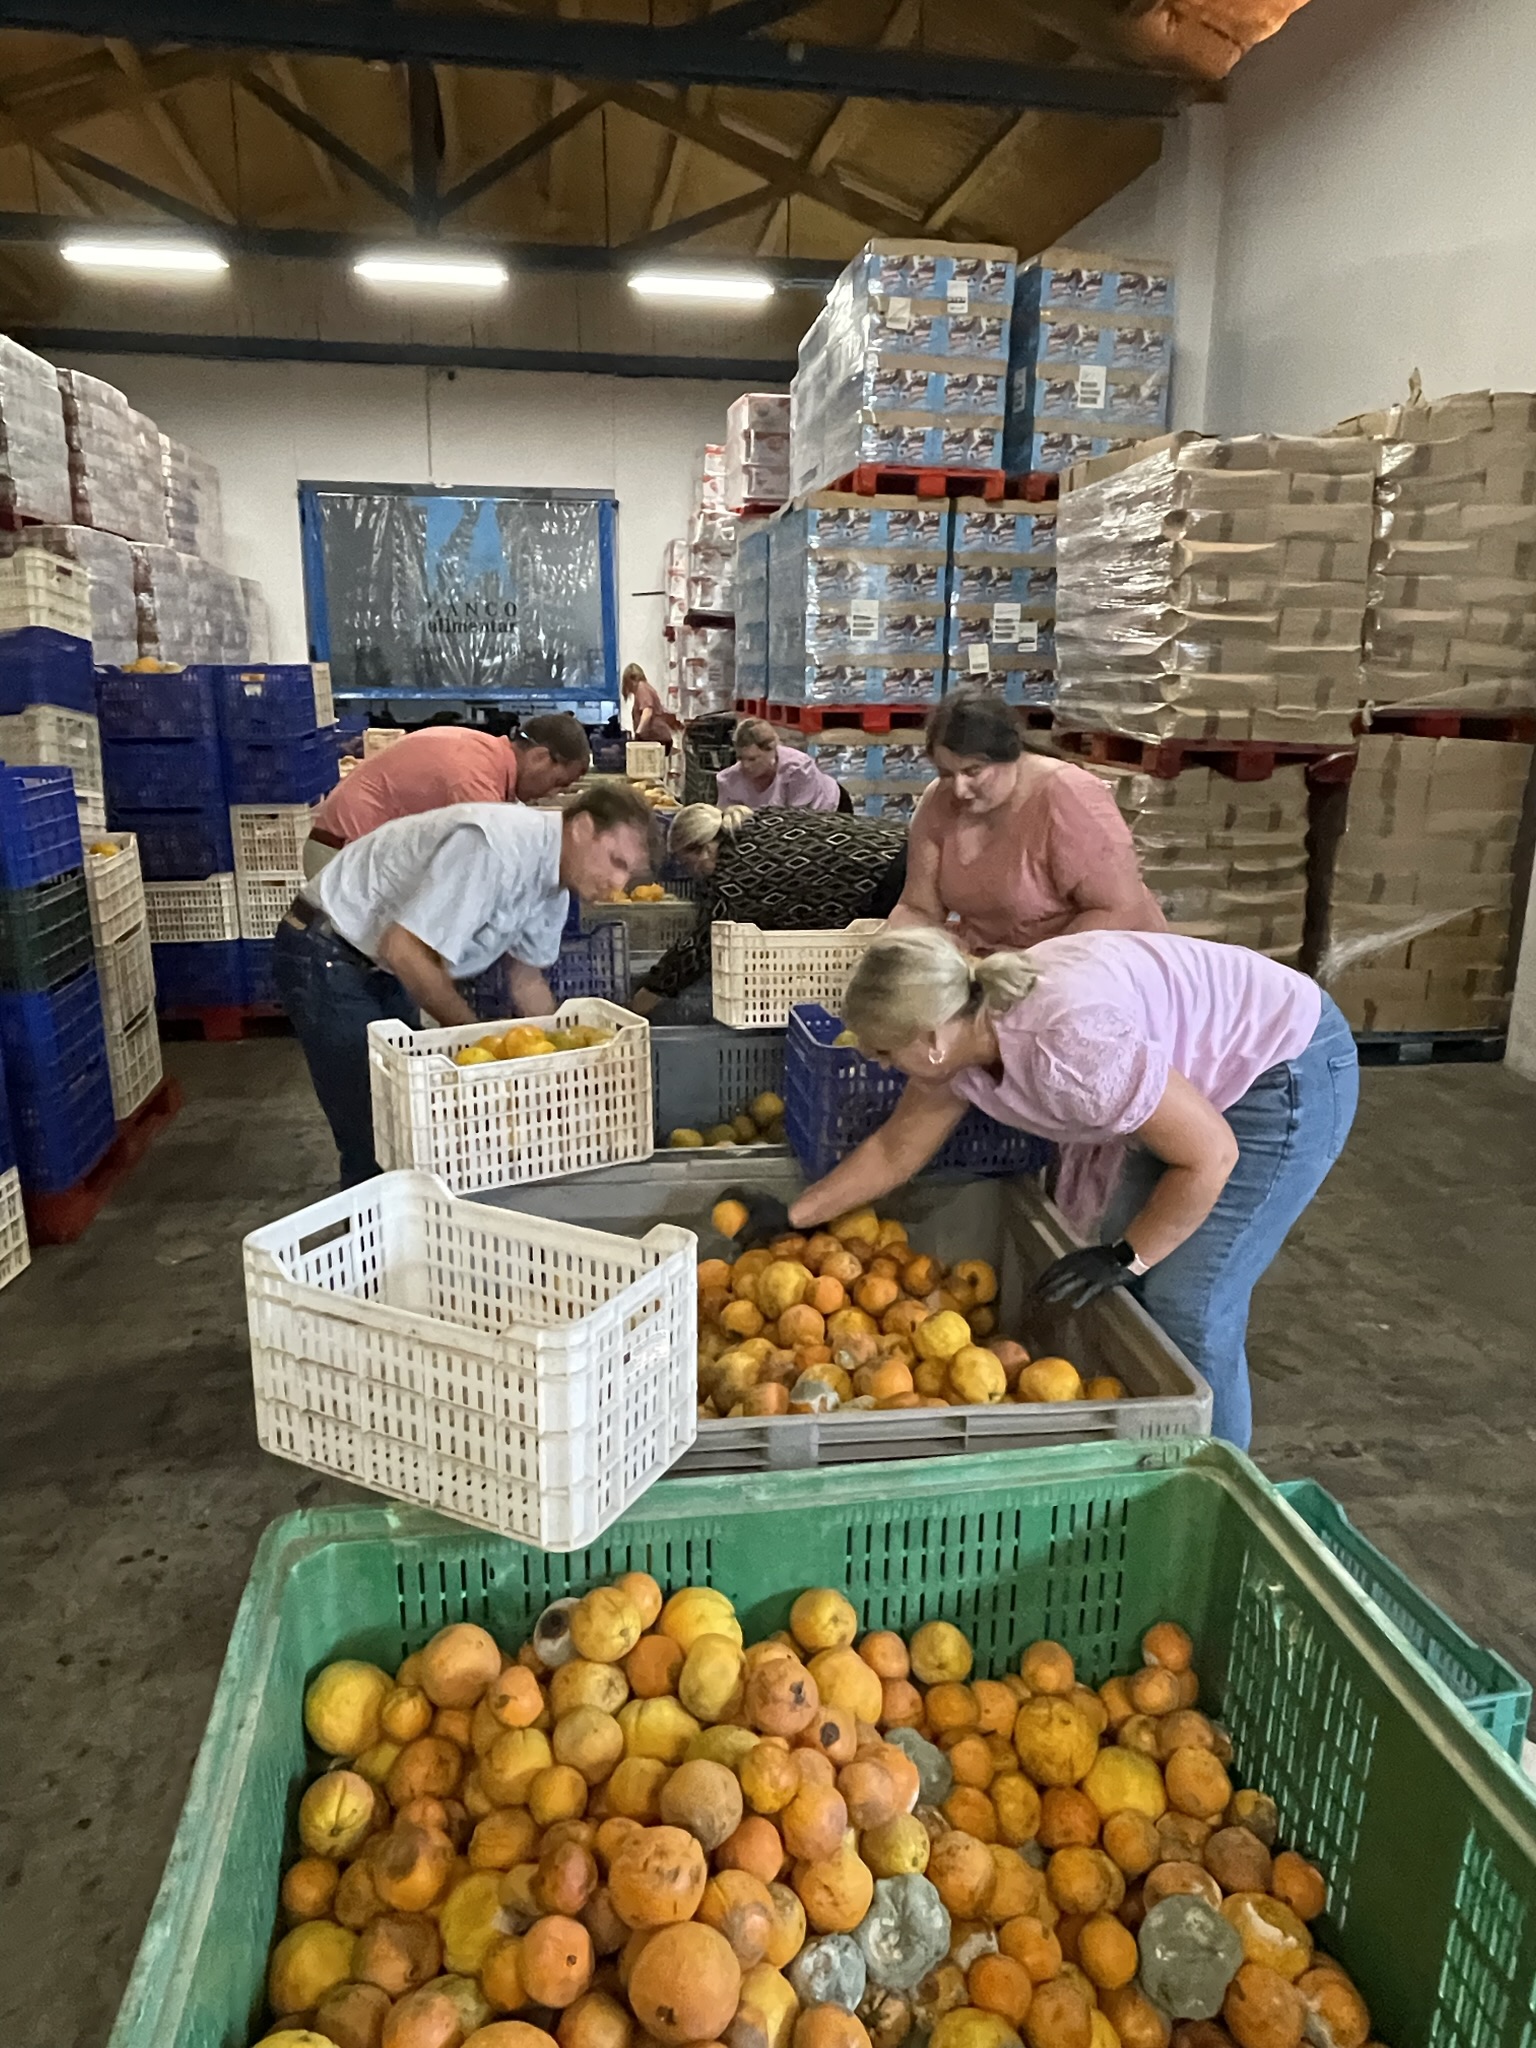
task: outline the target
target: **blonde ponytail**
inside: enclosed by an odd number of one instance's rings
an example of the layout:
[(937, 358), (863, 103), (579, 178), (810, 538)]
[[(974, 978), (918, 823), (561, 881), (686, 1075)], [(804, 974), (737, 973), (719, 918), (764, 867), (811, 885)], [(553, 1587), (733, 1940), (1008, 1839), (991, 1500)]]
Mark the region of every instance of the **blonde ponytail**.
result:
[(843, 1020), (863, 1045), (890, 1051), (910, 1043), (913, 1038), (983, 1006), (996, 1014), (1011, 1008), (1031, 992), (1039, 976), (1027, 953), (1006, 951), (974, 962), (942, 931), (912, 927), (888, 933), (871, 942), (852, 978), (842, 1005)]
[(698, 803), (686, 806), (678, 812), (672, 822), (668, 841), (670, 851), (679, 854), (706, 849), (720, 837), (734, 838), (745, 822), (754, 815), (750, 806), (733, 805), (723, 811), (711, 804)]

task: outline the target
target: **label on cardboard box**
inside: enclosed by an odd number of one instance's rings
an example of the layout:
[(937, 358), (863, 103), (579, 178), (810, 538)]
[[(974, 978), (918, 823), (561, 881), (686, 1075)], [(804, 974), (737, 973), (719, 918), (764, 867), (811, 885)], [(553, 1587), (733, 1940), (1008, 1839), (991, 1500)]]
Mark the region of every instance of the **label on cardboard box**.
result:
[(992, 636), (1003, 645), (1018, 645), (1020, 641), (1021, 615), (1022, 607), (1016, 602), (1001, 602), (993, 606)]
[(991, 663), (989, 643), (984, 642), (972, 642), (967, 651), (967, 668), (969, 674), (985, 674), (990, 672)]
[(910, 298), (905, 296), (893, 296), (887, 301), (885, 323), (890, 329), (903, 331), (910, 330), (912, 323), (912, 303)]
[(1076, 403), (1080, 411), (1103, 411), (1107, 405), (1107, 366), (1094, 364), (1078, 365), (1076, 376)]
[(966, 277), (953, 274), (948, 281), (946, 295), (946, 310), (952, 315), (963, 314), (968, 311), (970, 302), (969, 283)]
[(878, 599), (854, 599), (850, 601), (849, 626), (850, 638), (855, 641), (876, 640), (879, 636), (880, 607)]

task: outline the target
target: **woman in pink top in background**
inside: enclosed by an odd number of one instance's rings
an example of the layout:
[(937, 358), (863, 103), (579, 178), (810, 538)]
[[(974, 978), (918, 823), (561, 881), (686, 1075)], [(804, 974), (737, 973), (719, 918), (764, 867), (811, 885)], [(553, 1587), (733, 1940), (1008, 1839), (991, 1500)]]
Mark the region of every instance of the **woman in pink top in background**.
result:
[(777, 731), (763, 719), (748, 718), (738, 722), (732, 739), (737, 763), (717, 775), (717, 803), (723, 810), (740, 804), (750, 808), (803, 808), (826, 812), (852, 809), (840, 786), (800, 750), (781, 745)]
[(1341, 1151), (1355, 1112), (1359, 1081), (1353, 1038), (1334, 1002), (1306, 977), (1244, 948), (1159, 933), (1096, 932), (1047, 940), (1030, 950), (971, 959), (941, 932), (912, 930), (885, 934), (870, 946), (852, 980), (841, 1011), (864, 1051), (911, 1077), (891, 1118), (788, 1211), (798, 1231), (875, 1200), (912, 1177), (941, 1148), (972, 1103), (1002, 1122), (1060, 1142), (1063, 1148), (1059, 1198), (1074, 1226), (1103, 1240), (1059, 1259), (1036, 1284), (1039, 1295), (1078, 1309), (1108, 1289), (1127, 1284), (1213, 1387), (1215, 1433), (1246, 1448), (1252, 1424), (1245, 1343), (1250, 1294)]
[(1104, 929), (1164, 931), (1167, 921), (1142, 879), (1131, 835), (1105, 782), (1071, 763), (1031, 748), (1011, 711), (996, 698), (963, 691), (940, 705), (928, 722), (925, 744), (938, 773), (911, 820), (906, 889), (890, 921), (892, 928), (957, 921), (956, 935), (969, 951), (983, 954), (1077, 931)]

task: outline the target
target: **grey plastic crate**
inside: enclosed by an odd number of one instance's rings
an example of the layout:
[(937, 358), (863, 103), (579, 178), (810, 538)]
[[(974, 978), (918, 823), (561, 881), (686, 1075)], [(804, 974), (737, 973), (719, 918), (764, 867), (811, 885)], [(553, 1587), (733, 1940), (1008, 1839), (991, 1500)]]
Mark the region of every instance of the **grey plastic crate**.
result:
[[(705, 1130), (734, 1116), (765, 1090), (783, 1094), (785, 1033), (781, 1030), (736, 1031), (711, 1023), (652, 1026), (651, 1035), (656, 1142), (662, 1148), (671, 1129), (683, 1127)], [(765, 1159), (780, 1161), (787, 1156), (787, 1147), (751, 1147), (753, 1167)], [(741, 1177), (739, 1154), (734, 1178)]]
[[(672, 1474), (759, 1472), (884, 1459), (929, 1457), (1067, 1443), (1209, 1434), (1212, 1392), (1178, 1347), (1128, 1294), (1117, 1289), (1080, 1311), (1025, 1301), (1037, 1275), (1079, 1241), (1036, 1181), (1028, 1179), (971, 1181), (957, 1176), (911, 1183), (879, 1206), (908, 1225), (914, 1243), (948, 1261), (984, 1257), (999, 1271), (999, 1330), (1020, 1337), (1037, 1356), (1049, 1352), (1071, 1358), (1085, 1378), (1113, 1373), (1127, 1385), (1128, 1400), (837, 1413), (821, 1416), (706, 1420)], [(664, 1220), (699, 1232), (701, 1257), (730, 1253), (708, 1223), (711, 1209), (724, 1190), (748, 1175), (754, 1188), (789, 1200), (806, 1185), (795, 1162), (771, 1150), (654, 1153), (650, 1161), (569, 1179), (491, 1192), (478, 1200), (633, 1236)]]

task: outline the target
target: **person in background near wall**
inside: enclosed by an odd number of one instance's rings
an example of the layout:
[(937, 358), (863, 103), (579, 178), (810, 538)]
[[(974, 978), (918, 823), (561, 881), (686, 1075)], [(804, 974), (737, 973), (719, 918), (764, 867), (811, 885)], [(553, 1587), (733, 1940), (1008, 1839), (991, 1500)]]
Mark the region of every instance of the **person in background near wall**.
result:
[(712, 970), (712, 924), (717, 920), (753, 923), (772, 931), (841, 928), (858, 918), (887, 916), (899, 894), (904, 871), (906, 825), (798, 810), (755, 811), (698, 804), (683, 808), (673, 821), (668, 848), (693, 875), (709, 882), (692, 932), (663, 955), (631, 998), (631, 1007), (645, 1016)]
[(674, 737), (681, 729), (681, 723), (668, 711), (640, 665), (633, 663), (626, 665), (621, 678), (621, 697), (630, 705), (632, 736), (636, 741), (651, 741), (661, 744), (670, 751)]
[(652, 813), (628, 787), (607, 783), (579, 793), (563, 811), (497, 803), (456, 804), (388, 822), (350, 843), (303, 889), (277, 928), (272, 957), (278, 992), (303, 1048), (315, 1091), (337, 1144), (343, 1187), (376, 1175), (367, 1046), (367, 1024), (390, 1017), (415, 1024), (419, 1008), (444, 1025), (474, 1023), (476, 1013), (454, 985), (506, 959), (510, 992), (519, 1014), (549, 1016), (557, 1007), (542, 970), (557, 960), (570, 891), (600, 899), (625, 886), (648, 861)]
[(1037, 1294), (1075, 1309), (1126, 1284), (1214, 1389), (1213, 1432), (1244, 1449), (1251, 1435), (1251, 1399), (1245, 1343), (1251, 1293), (1342, 1150), (1358, 1101), (1357, 1055), (1349, 1028), (1334, 1002), (1306, 977), (1249, 949), (1165, 933), (1087, 932), (973, 960), (936, 930), (882, 934), (864, 953), (841, 1010), (863, 1051), (911, 1077), (889, 1120), (787, 1211), (796, 1232), (875, 1201), (922, 1169), (974, 1103), (997, 1120), (1062, 1143), (1059, 1200), (1079, 1232), (1102, 1240), (1060, 1257), (1037, 1281)]
[(720, 772), (716, 781), (720, 806), (743, 806), (753, 809), (806, 809), (814, 811), (851, 811), (851, 802), (839, 784), (819, 768), (803, 751), (782, 745), (774, 728), (764, 720), (748, 717), (738, 723), (732, 736), (737, 765)]
[(1164, 915), (1142, 878), (1134, 845), (1108, 785), (1088, 771), (1030, 743), (1010, 709), (995, 698), (963, 691), (941, 703), (928, 721), (925, 746), (938, 774), (912, 817), (907, 885), (890, 924), (942, 926), (958, 917), (957, 937), (969, 952), (983, 954), (1073, 932), (1101, 929), (1166, 931)]
[(531, 717), (514, 740), (464, 725), (420, 728), (363, 763), (332, 790), (317, 810), (305, 851), (305, 874), (314, 877), (344, 846), (392, 820), (463, 802), (535, 802), (572, 786), (590, 767), (590, 751), (584, 729), (570, 714), (556, 713)]

